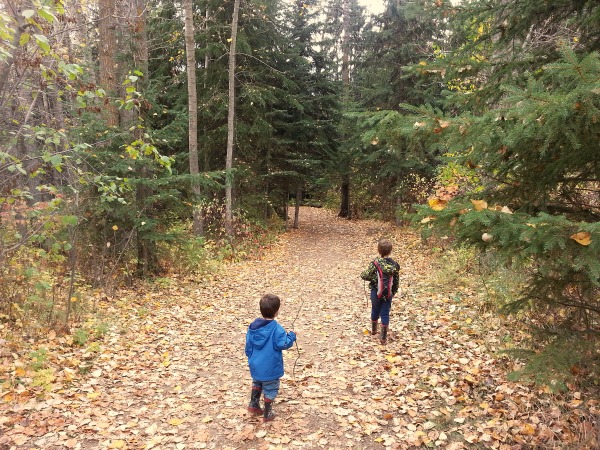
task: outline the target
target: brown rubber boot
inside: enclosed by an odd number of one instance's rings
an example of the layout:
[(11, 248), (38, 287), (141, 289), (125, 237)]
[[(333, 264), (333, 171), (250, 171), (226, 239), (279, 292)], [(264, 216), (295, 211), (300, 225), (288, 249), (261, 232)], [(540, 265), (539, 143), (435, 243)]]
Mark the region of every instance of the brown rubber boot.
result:
[(251, 397), (250, 402), (248, 407), (248, 411), (254, 414), (263, 414), (264, 410), (260, 408), (260, 398), (262, 391), (263, 390), (258, 388), (254, 387), (253, 386), (251, 393)]
[(376, 335), (377, 333), (377, 328), (378, 322), (376, 321), (372, 321), (372, 326), (371, 335)]
[(380, 343), (382, 344), (386, 344), (387, 342), (387, 335), (389, 326), (385, 325), (382, 324), (381, 330)]

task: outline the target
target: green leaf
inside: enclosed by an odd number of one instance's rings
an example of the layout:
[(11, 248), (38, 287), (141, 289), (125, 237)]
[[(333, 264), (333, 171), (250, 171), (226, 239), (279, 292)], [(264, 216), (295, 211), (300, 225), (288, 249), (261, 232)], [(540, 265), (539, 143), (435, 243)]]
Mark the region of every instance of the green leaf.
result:
[(24, 276), (28, 278), (30, 278), (37, 274), (38, 272), (38, 270), (34, 267), (29, 267), (24, 270)]
[(34, 37), (36, 40), (36, 42), (41, 49), (45, 52), (50, 52), (50, 47), (49, 42), (46, 36), (38, 34), (35, 34)]
[(61, 171), (61, 167), (62, 161), (63, 159), (61, 155), (52, 155), (52, 156), (49, 161), (55, 169)]
[(22, 46), (23, 46), (28, 43), (31, 37), (31, 35), (30, 34), (25, 32), (24, 34), (23, 32), (19, 40), (19, 45)]
[(61, 217), (61, 223), (64, 225), (69, 225), (73, 226), (77, 225), (78, 221), (78, 219), (76, 216), (70, 215), (66, 215)]
[(45, 290), (49, 290), (51, 289), (51, 285), (48, 283), (44, 281), (43, 281), (35, 284), (35, 289), (41, 291)]
[(38, 11), (39, 16), (46, 20), (47, 22), (52, 23), (56, 20), (56, 18), (52, 13), (48, 11), (44, 8), (40, 9)]

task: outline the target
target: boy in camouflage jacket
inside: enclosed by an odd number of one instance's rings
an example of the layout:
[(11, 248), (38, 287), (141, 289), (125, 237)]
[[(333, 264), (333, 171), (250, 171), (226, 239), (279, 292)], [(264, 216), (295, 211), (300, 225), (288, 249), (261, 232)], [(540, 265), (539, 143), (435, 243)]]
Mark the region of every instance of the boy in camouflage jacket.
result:
[[(399, 286), (399, 264), (389, 257), (392, 251), (392, 245), (390, 241), (386, 239), (381, 239), (378, 243), (378, 252), (381, 257), (375, 258), (361, 274), (362, 279), (369, 282), (371, 305), (371, 319), (372, 327), (371, 334), (376, 336), (378, 320), (381, 318), (381, 333), (380, 340), (382, 344), (386, 344), (389, 325), (389, 315), (391, 308), (393, 296), (397, 293)], [(384, 275), (392, 278), (391, 289), (391, 296), (387, 297), (377, 295), (381, 288), (378, 284), (378, 265)]]

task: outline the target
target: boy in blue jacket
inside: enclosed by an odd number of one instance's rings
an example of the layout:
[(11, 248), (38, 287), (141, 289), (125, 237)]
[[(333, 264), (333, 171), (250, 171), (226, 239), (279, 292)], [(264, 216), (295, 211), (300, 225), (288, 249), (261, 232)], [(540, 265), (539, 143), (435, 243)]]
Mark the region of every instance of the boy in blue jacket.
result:
[[(287, 332), (275, 319), (280, 307), (280, 298), (272, 294), (266, 294), (261, 299), (259, 304), (262, 317), (254, 320), (249, 326), (246, 337), (245, 353), (248, 358), (248, 362), (252, 379), (252, 390), (248, 411), (257, 414), (263, 414), (263, 422), (273, 421), (275, 415), (272, 410), (272, 404), (278, 393), (281, 378), (284, 374), (283, 356), (282, 351), (291, 348), (296, 340), (296, 335), (293, 331)], [(261, 393), (264, 393), (264, 410), (260, 408), (260, 401)]]

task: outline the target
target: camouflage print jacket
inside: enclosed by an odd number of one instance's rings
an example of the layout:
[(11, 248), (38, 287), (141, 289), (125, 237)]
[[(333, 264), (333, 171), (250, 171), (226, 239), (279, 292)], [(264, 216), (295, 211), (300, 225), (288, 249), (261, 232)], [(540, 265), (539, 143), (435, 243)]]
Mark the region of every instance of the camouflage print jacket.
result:
[[(399, 287), (399, 264), (391, 258), (387, 257), (385, 258), (377, 257), (376, 259), (384, 273), (393, 275), (392, 293), (394, 296), (397, 292)], [(374, 263), (372, 261), (365, 271), (361, 272), (360, 278), (366, 281), (369, 281), (369, 288), (372, 290), (377, 288), (377, 270)]]

